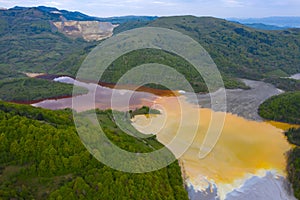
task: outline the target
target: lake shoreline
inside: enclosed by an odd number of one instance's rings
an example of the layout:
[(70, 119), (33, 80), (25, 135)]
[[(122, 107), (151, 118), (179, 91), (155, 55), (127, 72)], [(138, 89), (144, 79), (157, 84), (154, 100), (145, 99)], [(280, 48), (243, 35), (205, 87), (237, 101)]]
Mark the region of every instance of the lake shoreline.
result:
[[(285, 177), (277, 174), (275, 170), (265, 170), (264, 173), (260, 172), (257, 174), (250, 174), (244, 178), (236, 181), (240, 183), (237, 184), (229, 191), (225, 184), (219, 187), (213, 182), (207, 180), (207, 187), (202, 186), (193, 184), (188, 178), (185, 182), (185, 187), (189, 195), (189, 200), (248, 200), (257, 199), (257, 195), (264, 192), (264, 197), (270, 197), (267, 199), (286, 200), (297, 200), (293, 195), (293, 191), (291, 185)], [(260, 193), (256, 190), (263, 188), (264, 191), (261, 190)], [(260, 199), (258, 200), (263, 200), (266, 198)], [(253, 191), (254, 188), (256, 188), (254, 192)]]
[[(212, 194), (210, 194), (211, 198), (213, 194), (217, 194), (217, 188), (212, 186), (214, 185), (212, 184), (211, 183), (209, 188), (203, 188), (203, 190), (199, 190), (199, 187), (198, 187), (190, 182), (188, 182), (188, 178), (185, 172), (185, 170), (184, 163), (179, 161), (180, 166), (182, 171), (182, 175), (184, 182), (184, 187), (186, 188), (190, 195), (197, 197), (198, 197), (202, 195), (204, 197), (202, 193), (201, 192), (209, 193), (207, 192), (212, 190)], [(254, 81), (246, 80), (245, 81), (251, 85), (251, 83), (258, 86), (256, 87), (258, 88), (262, 88), (266, 89), (261, 85), (267, 83)], [(267, 93), (269, 94), (262, 97), (266, 98), (272, 95), (272, 96), (276, 95), (281, 92), (276, 89), (278, 88), (272, 87), (272, 93)], [(242, 113), (238, 110), (232, 110), (236, 112), (235, 114), (233, 111), (233, 114), (249, 119), (249, 116), (245, 117), (244, 113)], [(244, 90), (240, 90), (239, 89), (235, 90), (228, 90), (228, 92), (234, 93), (239, 95), (241, 95), (237, 93), (244, 92)], [(70, 96), (66, 97), (58, 98), (50, 98), (53, 100), (68, 98), (70, 98)], [(260, 121), (261, 121), (261, 118), (256, 118), (252, 119), (249, 120)], [(107, 83), (109, 84), (104, 84), (109, 87), (108, 88), (112, 87), (112, 84)], [(44, 76), (44, 78), (52, 78), (55, 76)], [(197, 94), (200, 98), (203, 97), (203, 94)], [(252, 92), (257, 88), (253, 88), (249, 90)], [(63, 77), (67, 77), (65, 76), (56, 76), (56, 78)], [(252, 109), (251, 109), (251, 112), (258, 112)], [(204, 95), (208, 96), (212, 94), (204, 94)], [(269, 88), (270, 84), (266, 84), (269, 86), (266, 88)], [(231, 103), (230, 99), (229, 101), (229, 105)], [(261, 102), (264, 99), (260, 99)], [(232, 109), (235, 106), (231, 106)], [(209, 200), (211, 199), (207, 198), (205, 199)], [(125, 89), (123, 88), (117, 88), (120, 89)], [(256, 107), (257, 103), (257, 101), (255, 105)], [(200, 100), (200, 104), (202, 105), (201, 102)], [(253, 174), (254, 178), (255, 174)], [(190, 199), (193, 200), (193, 198)], [(240, 101), (239, 104), (241, 103)]]

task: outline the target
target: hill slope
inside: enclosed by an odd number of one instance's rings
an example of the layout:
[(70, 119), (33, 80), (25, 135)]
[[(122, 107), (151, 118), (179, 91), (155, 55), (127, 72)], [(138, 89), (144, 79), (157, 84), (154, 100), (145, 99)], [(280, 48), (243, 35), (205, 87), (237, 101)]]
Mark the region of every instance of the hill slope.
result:
[[(181, 200), (188, 199), (187, 194), (183, 186), (180, 169), (177, 162), (172, 164), (166, 168), (154, 172), (143, 174), (133, 174), (116, 171), (98, 162), (84, 147), (76, 133), (72, 118), (72, 113), (70, 110), (54, 111), (45, 110), (28, 106), (17, 105), (0, 102), (0, 196), (4, 199), (101, 199), (173, 199)], [(126, 134), (119, 129), (111, 120), (111, 111), (99, 111), (97, 114), (99, 120), (105, 122), (105, 131), (110, 140), (121, 148), (134, 152), (148, 152), (153, 150), (152, 148), (158, 149), (163, 146), (153, 138), (144, 139), (141, 141)]]
[(201, 44), (208, 52), (212, 56), (220, 71), (228, 76), (258, 80), (264, 80), (271, 83), (279, 82), (278, 87), (285, 90), (297, 90), (298, 86), (295, 86), (294, 80), (282, 80), (281, 77), (286, 77), (300, 71), (300, 29), (294, 29), (271, 31), (254, 29), (238, 23), (231, 22), (221, 19), (209, 17), (180, 16), (176, 17), (163, 17), (156, 20), (145, 23), (130, 22), (119, 26), (115, 30), (115, 34), (129, 29), (146, 26), (155, 27), (162, 27), (172, 29), (183, 33), (190, 36)]
[[(137, 27), (150, 26), (170, 28), (181, 32), (190, 36), (200, 43), (211, 55), (222, 74), (227, 88), (247, 88), (242, 83), (234, 78), (246, 78), (258, 80), (264, 80), (273, 83), (280, 82), (279, 87), (286, 90), (297, 90), (298, 87), (291, 87), (294, 83), (289, 80), (281, 81), (280, 77), (300, 72), (300, 29), (293, 29), (278, 31), (261, 31), (249, 28), (243, 25), (216, 18), (206, 17), (182, 16), (178, 17), (147, 18), (138, 21), (138, 17), (126, 18), (130, 20), (120, 25), (115, 31), (116, 33)], [(5, 11), (0, 11), (0, 57), (3, 62), (0, 66), (1, 71), (0, 76), (9, 77), (24, 71), (29, 72), (43, 72), (53, 74), (63, 74), (75, 76), (77, 70), (86, 56), (99, 42), (87, 42), (80, 39), (71, 39), (57, 32), (50, 22), (60, 20), (62, 15), (71, 19), (89, 19), (86, 15), (74, 12), (60, 11), (54, 8), (40, 7), (36, 8), (16, 8)], [(158, 61), (162, 59), (170, 59), (162, 61), (162, 64), (174, 63), (177, 69), (182, 62), (170, 54), (162, 53), (146, 54), (142, 50), (139, 54), (135, 52), (125, 60), (121, 58), (113, 63), (114, 68), (110, 68), (104, 81), (111, 82), (116, 82), (120, 70), (129, 69), (134, 66), (124, 63), (139, 64), (151, 61)], [(206, 87), (200, 77), (194, 78), (188, 78), (198, 91), (206, 91)], [(192, 72), (188, 66), (184, 64), (186, 68), (182, 73), (189, 77)]]
[(151, 16), (130, 16), (110, 17), (106, 18), (96, 17), (90, 16), (76, 11), (74, 12), (69, 11), (65, 10), (60, 10), (56, 8), (50, 7), (40, 6), (36, 8), (38, 9), (49, 13), (58, 13), (62, 16), (67, 20), (84, 21), (90, 21), (109, 22), (115, 24), (119, 24), (131, 21), (135, 21), (139, 22), (144, 21), (151, 21), (156, 19), (159, 17)]
[(243, 24), (251, 28), (263, 30), (283, 30), (291, 28), (289, 27), (282, 27), (273, 25), (269, 25), (261, 23), (245, 23), (247, 24)]
[[(80, 39), (72, 39), (67, 37), (62, 34), (58, 33), (50, 23), (52, 20), (56, 21), (60, 20), (58, 15), (40, 11), (36, 8), (29, 8), (27, 9), (15, 9), (0, 11), (0, 58), (2, 62), (2, 66), (12, 70), (34, 72), (42, 72), (53, 73), (68, 72), (68, 69), (62, 69), (63, 63), (71, 57), (74, 64), (78, 64), (83, 58), (83, 56), (94, 44), (86, 42)], [(68, 67), (72, 68), (73, 66)]]
[(288, 92), (290, 93), (286, 93), (276, 96), (272, 97), (266, 101), (262, 104), (261, 105), (259, 109), (259, 113), (263, 118), (277, 121), (281, 121), (289, 123), (300, 124), (300, 92)]
[[(87, 42), (80, 38), (76, 39), (68, 37), (58, 32), (52, 22), (61, 22), (67, 20), (87, 21), (88, 20), (105, 22), (118, 21), (149, 21), (155, 19), (155, 17), (142, 17), (134, 16), (110, 18), (101, 18), (93, 17), (77, 12), (71, 12), (64, 10), (59, 10), (55, 8), (41, 6), (32, 8), (17, 7), (7, 10), (0, 10), (0, 58), (2, 61), (0, 65), (1, 75), (3, 78), (8, 77), (19, 72), (43, 72), (53, 74), (65, 74), (74, 76), (78, 68), (85, 57), (95, 45), (99, 44), (99, 42)], [(96, 23), (86, 23), (92, 26)]]
[(189, 35), (201, 44), (210, 54), (221, 71), (236, 76), (245, 78), (258, 79), (268, 77), (268, 73), (279, 69), (288, 74), (293, 74), (300, 71), (300, 29), (292, 29), (285, 31), (260, 31), (235, 23), (220, 19), (208, 17), (203, 17), (199, 18), (190, 16), (183, 16), (181, 17), (172, 17), (160, 18), (148, 24), (148, 26), (155, 26), (169, 28), (176, 30)]
[[(270, 120), (281, 121), (291, 123), (300, 124), (300, 92), (288, 92), (290, 93), (285, 93), (271, 98), (266, 101), (260, 106), (259, 110), (259, 114), (263, 117)], [(293, 187), (295, 197), (300, 198), (300, 129), (289, 129), (285, 134), (290, 143), (296, 146), (288, 153), (287, 160), (287, 166), (288, 178)]]

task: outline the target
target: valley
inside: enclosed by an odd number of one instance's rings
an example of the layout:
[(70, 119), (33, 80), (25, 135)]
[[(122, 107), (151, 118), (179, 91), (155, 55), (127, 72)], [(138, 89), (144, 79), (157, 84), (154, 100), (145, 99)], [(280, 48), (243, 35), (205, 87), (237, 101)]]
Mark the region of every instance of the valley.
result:
[[(264, 199), (292, 200), (300, 198), (299, 132), (300, 100), (300, 28), (279, 28), (269, 25), (250, 26), (214, 17), (177, 16), (161, 17), (135, 16), (101, 18), (89, 16), (82, 13), (41, 6), (36, 7), (17, 7), (0, 10), (0, 195), (0, 199), (114, 199), (241, 200)], [(109, 65), (98, 82), (93, 80), (75, 80), (76, 74), (88, 56), (105, 41), (128, 30), (145, 27), (167, 28), (185, 34), (203, 46), (218, 67), (224, 83), (226, 96), (226, 112), (217, 108), (222, 102), (211, 102), (211, 97), (220, 95), (220, 88), (210, 93), (202, 76), (183, 58), (168, 51), (147, 48), (129, 52), (119, 57)], [(122, 149), (138, 155), (160, 150), (166, 146), (169, 155), (175, 159), (173, 163), (156, 171), (138, 174), (118, 171), (100, 162), (94, 156), (98, 153), (96, 149), (87, 148), (76, 128), (74, 114), (88, 114), (93, 111), (102, 125), (105, 134), (113, 143)], [(124, 74), (134, 68), (145, 63), (153, 63), (170, 66), (185, 77), (195, 92), (184, 91), (179, 87), (172, 91), (157, 83), (143, 85), (136, 90), (135, 85), (115, 85)], [(121, 121), (138, 135), (131, 135), (117, 123), (114, 114), (125, 117)], [(223, 125), (219, 137), (210, 133), (214, 131), (213, 116)], [(148, 161), (137, 163), (142, 166), (153, 164)], [(165, 82), (171, 82), (173, 77), (164, 76)], [(92, 135), (86, 138), (94, 142), (98, 141)], [(182, 153), (182, 145), (191, 145)], [(209, 154), (205, 157), (201, 157), (201, 150)], [(80, 129), (87, 130), (83, 124)], [(80, 101), (80, 106), (73, 104)], [(104, 148), (111, 145), (104, 143)], [(212, 103), (216, 105), (213, 110)]]
[[(72, 83), (77, 86), (89, 88), (90, 92), (86, 95), (74, 97), (73, 98), (80, 98), (84, 105), (89, 105), (92, 107), (75, 107), (80, 112), (94, 109), (89, 100), (92, 96), (96, 94), (96, 98), (95, 107), (101, 109), (110, 109), (122, 111), (133, 110), (145, 105), (159, 110), (163, 113), (156, 115), (151, 115), (147, 117), (142, 115), (135, 116), (132, 121), (135, 128), (142, 133), (149, 135), (155, 133), (159, 142), (167, 146), (173, 139), (178, 140), (177, 148), (175, 143), (170, 149), (180, 161), (181, 166), (184, 170), (184, 178), (188, 188), (190, 199), (197, 199), (196, 197), (192, 198), (194, 193), (201, 197), (209, 196), (222, 199), (238, 199), (245, 195), (249, 195), (247, 191), (250, 189), (250, 179), (256, 176), (257, 180), (253, 183), (256, 188), (265, 181), (269, 182), (270, 188), (266, 189), (271, 193), (264, 193), (263, 190), (252, 195), (261, 198), (283, 196), (289, 199), (293, 198), (286, 188), (288, 184), (285, 179), (286, 173), (286, 154), (292, 147), (285, 138), (283, 132), (293, 127), (297, 128), (297, 125), (261, 122), (261, 118), (257, 115), (257, 110), (260, 103), (272, 96), (280, 93), (280, 91), (271, 85), (262, 82), (243, 80), (248, 86), (253, 87), (249, 90), (231, 90), (227, 91), (228, 96), (227, 105), (232, 105), (229, 109), (237, 108), (237, 105), (241, 105), (240, 109), (235, 109), (236, 115), (228, 113), (226, 115), (224, 127), (220, 138), (217, 145), (207, 158), (201, 159), (197, 156), (200, 147), (204, 140), (204, 135), (208, 130), (212, 113), (205, 99), (206, 95), (199, 95), (199, 105), (208, 108), (203, 108), (195, 107), (195, 102), (188, 102), (188, 94), (179, 97), (173, 96), (157, 96), (158, 92), (149, 93), (141, 91), (137, 92), (129, 90), (124, 90), (112, 89), (95, 84), (79, 82), (67, 77), (61, 77), (53, 80), (66, 83)], [(176, 136), (178, 127), (173, 124), (180, 124), (185, 127), (182, 131), (189, 133), (193, 126), (198, 125), (191, 118), (197, 119), (198, 112), (200, 116), (199, 127), (193, 143), (183, 155), (177, 155), (176, 152), (184, 138), (179, 138)], [(72, 108), (72, 98), (64, 98), (57, 100), (45, 100), (31, 105), (55, 110), (60, 109)], [(189, 113), (189, 117), (181, 122), (177, 116), (180, 115), (182, 109)], [(234, 194), (234, 190), (242, 187), (245, 192), (230, 198), (230, 196)], [(115, 104), (111, 108), (111, 99), (114, 92), (114, 98), (119, 99), (119, 103)], [(125, 96), (130, 96), (129, 108), (122, 100), (128, 98)], [(276, 182), (279, 191), (275, 191), (271, 186), (272, 182)], [(203, 193), (207, 190), (215, 191), (207, 194)], [(242, 118), (241, 116), (250, 119), (260, 122), (253, 121)], [(97, 87), (95, 94), (93, 92), (94, 87)], [(244, 96), (237, 100), (236, 96)], [(243, 104), (248, 103), (248, 108)], [(250, 94), (245, 96), (245, 92)], [(252, 100), (257, 98), (257, 102)], [(251, 134), (251, 139), (247, 137)], [(285, 127), (283, 129), (276, 127)]]

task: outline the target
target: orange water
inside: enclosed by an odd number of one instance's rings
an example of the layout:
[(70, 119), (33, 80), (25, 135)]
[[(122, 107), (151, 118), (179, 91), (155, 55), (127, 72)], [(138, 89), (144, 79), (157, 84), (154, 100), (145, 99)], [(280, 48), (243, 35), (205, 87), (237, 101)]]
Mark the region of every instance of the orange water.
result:
[(283, 130), (286, 131), (291, 128), (300, 128), (300, 125), (292, 124), (285, 123), (281, 122), (271, 121), (266, 121), (267, 123), (272, 125), (273, 126)]
[[(133, 125), (140, 131), (147, 134), (157, 133), (158, 140), (169, 148), (176, 156), (181, 146), (186, 140), (192, 137), (193, 131), (196, 128), (196, 136), (192, 144), (180, 158), (181, 163), (183, 163), (186, 177), (191, 181), (195, 183), (201, 174), (207, 179), (221, 184), (232, 183), (236, 180), (241, 179), (248, 174), (255, 174), (260, 170), (276, 170), (281, 175), (285, 175), (286, 159), (286, 153), (291, 147), (284, 135), (282, 129), (278, 128), (267, 122), (262, 122), (250, 121), (232, 114), (226, 114), (224, 126), (220, 138), (210, 154), (201, 160), (199, 157), (199, 150), (209, 126), (213, 112), (209, 109), (199, 108), (187, 102), (184, 97), (161, 97), (156, 100), (154, 108), (161, 109), (163, 114), (152, 116), (136, 116), (133, 120)], [(189, 116), (184, 116), (183, 121), (180, 122), (183, 111), (189, 112)], [(184, 135), (176, 134), (180, 128), (183, 127)], [(167, 146), (172, 140), (175, 141), (175, 145)], [(287, 129), (289, 125), (285, 124), (279, 124), (284, 125), (284, 129)], [(200, 113), (200, 120), (196, 118)], [(197, 119), (196, 125), (194, 119)]]

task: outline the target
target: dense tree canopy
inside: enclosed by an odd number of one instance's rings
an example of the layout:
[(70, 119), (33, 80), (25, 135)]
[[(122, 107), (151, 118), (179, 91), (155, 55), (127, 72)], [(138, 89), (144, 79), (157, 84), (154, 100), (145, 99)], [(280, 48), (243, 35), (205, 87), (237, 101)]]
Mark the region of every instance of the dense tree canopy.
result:
[[(267, 119), (278, 121), (300, 124), (300, 92), (288, 92), (271, 98), (266, 101), (260, 106), (259, 110), (259, 114), (263, 117)], [(295, 196), (300, 200), (300, 129), (292, 129), (288, 130), (285, 134), (287, 138), (290, 143), (297, 146), (288, 153), (288, 160), (287, 165), (288, 179), (292, 184)]]
[(278, 121), (300, 124), (300, 92), (289, 92), (276, 96), (272, 97), (264, 102), (264, 103), (260, 105), (259, 109), (259, 113), (263, 118)]
[[(226, 88), (247, 88), (237, 78), (264, 79), (269, 82), (274, 83), (270, 78), (284, 77), (300, 71), (299, 61), (300, 33), (298, 29), (272, 31), (256, 30), (243, 25), (216, 18), (206, 17), (180, 16), (182, 17), (164, 17), (151, 20), (129, 21), (116, 28), (115, 33), (138, 27), (150, 26), (167, 28), (179, 31), (190, 36), (201, 44), (209, 53), (222, 73)], [(75, 76), (78, 69), (86, 56), (99, 42), (87, 42), (81, 39), (75, 39), (69, 38), (57, 32), (48, 21), (60, 21), (59, 15), (55, 15), (45, 8), (29, 8), (27, 9), (13, 9), (1, 12), (0, 31), (0, 58), (2, 62), (0, 66), (0, 77), (11, 77), (13, 73), (18, 77), (20, 72), (42, 72)], [(132, 52), (116, 60), (110, 67), (102, 81), (116, 82), (121, 75), (132, 67), (150, 62), (156, 62), (169, 65), (173, 67), (185, 76), (197, 92), (206, 92), (207, 88), (199, 74), (184, 60), (166, 52), (160, 51), (148, 51), (142, 50), (138, 52)], [(280, 81), (278, 87), (288, 90), (294, 90), (299, 87), (299, 83), (295, 84), (287, 81)], [(152, 88), (158, 85), (151, 85)]]
[[(32, 101), (50, 98), (54, 98), (68, 96), (72, 96), (73, 92), (73, 85), (56, 82), (47, 80), (30, 78), (14, 78), (12, 79), (8, 79), (0, 80), (0, 100), (9, 101)], [(75, 90), (77, 94), (84, 94), (88, 92), (87, 89), (81, 87)]]
[[(0, 102), (0, 196), (4, 199), (9, 199), (13, 198), (22, 199), (156, 199), (176, 199), (180, 200), (187, 199), (187, 194), (183, 186), (183, 182), (180, 169), (178, 163), (176, 162), (165, 168), (154, 172), (143, 174), (133, 174), (116, 171), (100, 163), (85, 149), (76, 133), (72, 118), (72, 114), (70, 110), (52, 111), (21, 105), (11, 104)], [(122, 148), (129, 149), (133, 151), (150, 150), (148, 144), (152, 143), (151, 147), (160, 148), (162, 145), (152, 138), (146, 139), (141, 142), (117, 129), (114, 123), (111, 120), (106, 126), (106, 135), (118, 145), (123, 144)], [(110, 120), (109, 116), (111, 111), (97, 111), (99, 120), (105, 121)]]
[(288, 157), (288, 163), (287, 168), (289, 181), (292, 183), (294, 191), (295, 196), (299, 199), (300, 199), (300, 129), (292, 129), (288, 131), (287, 130), (286, 135), (291, 143), (297, 145), (296, 147), (289, 152)]

